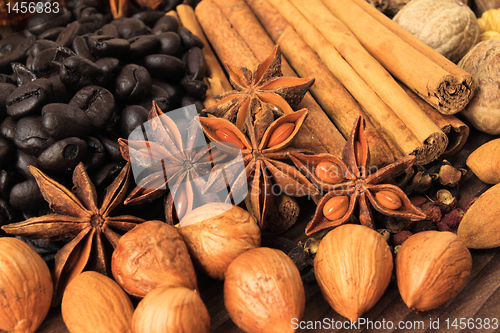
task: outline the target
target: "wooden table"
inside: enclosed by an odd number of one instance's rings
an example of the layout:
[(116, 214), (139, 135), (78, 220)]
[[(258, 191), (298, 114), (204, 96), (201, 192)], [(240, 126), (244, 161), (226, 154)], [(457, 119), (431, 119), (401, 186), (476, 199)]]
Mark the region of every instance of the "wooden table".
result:
[[(395, 281), (392, 281), (387, 290), (375, 307), (365, 314), (363, 318), (369, 319), (373, 325), (385, 325), (386, 329), (370, 329), (366, 327), (358, 329), (337, 329), (327, 330), (299, 329), (298, 332), (500, 332), (500, 248), (488, 250), (472, 250), (473, 266), (471, 275), (467, 283), (457, 296), (445, 304), (433, 310), (422, 313), (416, 313), (408, 309), (401, 299)], [(224, 307), (223, 298), (223, 282), (212, 280), (199, 275), (199, 289), (211, 316), (211, 331), (233, 333), (242, 332), (231, 320)], [(306, 298), (306, 308), (302, 321), (321, 321), (325, 319), (330, 323), (344, 322), (345, 319), (332, 310), (323, 298), (317, 284), (305, 284)], [(461, 184), (459, 206), (463, 206), (469, 200), (485, 191), (489, 186), (479, 181), (473, 173), (468, 171)], [(288, 238), (297, 241), (306, 239), (303, 231), (313, 212), (314, 207), (304, 201), (305, 205), (299, 217), (299, 222), (283, 235)], [(46, 320), (39, 329), (37, 333), (68, 333), (60, 314), (60, 309), (56, 308), (51, 310)], [(493, 137), (473, 132), (467, 144), (459, 155), (449, 160), (464, 160), (472, 150)], [(460, 329), (460, 318), (476, 320), (478, 322), (485, 319), (496, 320), (496, 329)], [(401, 323), (410, 326), (422, 325), (418, 328), (398, 329), (397, 324)], [(391, 329), (387, 328), (390, 322), (395, 326)], [(455, 320), (458, 327), (452, 327)], [(434, 326), (430, 326), (431, 319)]]

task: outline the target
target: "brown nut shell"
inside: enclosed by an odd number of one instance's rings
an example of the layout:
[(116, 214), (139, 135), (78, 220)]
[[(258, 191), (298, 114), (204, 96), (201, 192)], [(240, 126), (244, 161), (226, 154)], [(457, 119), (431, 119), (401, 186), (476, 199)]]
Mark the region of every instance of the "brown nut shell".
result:
[(453, 232), (425, 231), (410, 236), (401, 246), (396, 257), (396, 271), (398, 287), (403, 300), (409, 308), (419, 311), (426, 311), (442, 305), (456, 295), (461, 289), (470, 275), (472, 264), (471, 254), (465, 245)]
[(53, 292), (53, 287), (52, 280), (49, 269), (43, 259), (28, 245), (19, 239), (8, 237), (0, 237), (0, 330), (18, 333), (28, 333), (35, 332), (45, 318), (50, 308)]
[(64, 293), (61, 306), (62, 315), (64, 322), (71, 333), (85, 333), (98, 331), (102, 333), (131, 333), (131, 322), (134, 310), (131, 301), (127, 295), (116, 282), (106, 276), (96, 272), (90, 271), (86, 271), (75, 277), (67, 286)]
[(374, 306), (386, 290), (391, 278), (393, 267), (393, 263), (391, 251), (385, 239), (377, 231), (361, 225), (346, 224), (338, 227), (329, 232), (320, 243), (314, 262), (315, 275), (323, 295), (332, 308), (341, 315), (349, 319), (353, 322), (357, 321), (360, 316)]
[(305, 307), (305, 292), (299, 271), (291, 259), (280, 250), (265, 248), (256, 248), (243, 253), (230, 264), (227, 270), (224, 285), (224, 304), (233, 322), (246, 333), (256, 333), (293, 332), (292, 325), (292, 319), (301, 320)]
[(260, 246), (261, 236), (260, 230), (253, 216), (240, 207), (224, 203), (210, 203), (195, 209), (187, 214), (181, 221), (181, 226), (178, 230), (185, 242), (195, 264), (199, 267), (208, 275), (213, 278), (222, 280), (228, 267), (232, 261), (242, 253), (246, 251)]
[(185, 244), (181, 237), (175, 228), (161, 221), (147, 221), (135, 227), (121, 237), (113, 254), (111, 266), (113, 275), (118, 284), (130, 295), (141, 298), (153, 289), (161, 285), (167, 285), (173, 287), (184, 287), (195, 290), (197, 289), (197, 281), (194, 267)]
[(132, 324), (132, 329), (133, 333), (162, 333), (166, 332), (185, 333), (208, 333), (210, 328), (210, 318), (209, 313), (199, 295), (193, 290), (181, 287), (178, 288), (165, 286), (160, 286), (149, 293), (143, 298), (137, 307), (133, 315)]
[(495, 184), (500, 183), (500, 138), (492, 140), (482, 145), (470, 154), (466, 162), (467, 165), (480, 180), (488, 184)]

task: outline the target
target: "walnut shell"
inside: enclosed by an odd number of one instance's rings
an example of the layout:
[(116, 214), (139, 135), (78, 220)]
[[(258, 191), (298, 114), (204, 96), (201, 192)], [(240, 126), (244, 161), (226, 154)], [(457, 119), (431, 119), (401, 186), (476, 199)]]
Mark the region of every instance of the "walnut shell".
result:
[(8, 237), (0, 237), (0, 330), (18, 333), (24, 333), (35, 332), (45, 318), (50, 308), (53, 292), (53, 286), (50, 272), (46, 264), (40, 256), (28, 245), (19, 239)]
[(299, 271), (293, 262), (286, 254), (279, 250), (267, 248), (256, 248), (243, 253), (230, 264), (227, 270), (224, 285), (224, 304), (231, 318), (237, 326), (247, 333), (272, 333), (293, 332), (292, 319), (300, 321), (305, 310), (305, 292)]
[(461, 113), (473, 126), (481, 131), (491, 134), (496, 135), (500, 134), (500, 100), (498, 97), (500, 93), (500, 40), (496, 39), (482, 41), (469, 51), (458, 64), (459, 66), (472, 75), (477, 84), (477, 89), (473, 98)]
[(203, 302), (200, 297), (195, 291), (185, 288), (173, 288), (166, 286), (160, 286), (149, 293), (141, 300), (134, 313), (132, 321), (132, 329), (134, 333), (162, 333), (166, 332), (185, 333), (208, 333), (210, 329), (210, 316)]
[(488, 184), (495, 184), (500, 183), (500, 139), (495, 139), (484, 144), (471, 153), (467, 159), (466, 164), (481, 181)]
[(197, 208), (190, 212), (183, 217), (179, 231), (185, 242), (195, 264), (208, 275), (213, 278), (222, 280), (228, 267), (232, 261), (242, 253), (246, 251), (260, 246), (261, 236), (260, 230), (254, 217), (242, 208), (224, 203), (210, 203)]
[(386, 290), (391, 278), (393, 267), (393, 261), (390, 248), (382, 235), (370, 228), (360, 225), (347, 224), (338, 227), (329, 232), (320, 243), (314, 262), (315, 275), (319, 286), (326, 300), (335, 311), (354, 322), (364, 313), (374, 306)]
[(396, 256), (396, 271), (398, 288), (405, 304), (410, 308), (419, 311), (426, 311), (437, 307), (448, 301), (459, 292), (469, 277), (472, 266), (472, 257), (466, 246), (454, 233), (441, 231), (425, 231), (412, 235), (402, 245)]
[(111, 333), (131, 333), (131, 322), (134, 310), (131, 301), (127, 295), (116, 282), (104, 275), (93, 271), (87, 271), (78, 275), (69, 283), (64, 292), (61, 307), (62, 315), (64, 322), (71, 333), (86, 333), (90, 332)]
[(195, 290), (197, 289), (197, 281), (194, 267), (185, 244), (181, 237), (175, 228), (161, 221), (147, 221), (129, 231), (121, 237), (113, 254), (111, 266), (113, 275), (118, 284), (130, 295), (141, 298), (153, 289), (161, 285), (167, 285), (173, 287), (184, 287)]
[(407, 4), (394, 16), (393, 20), (398, 24), (441, 54), (453, 62), (459, 61), (479, 40), (480, 30), (474, 12), (466, 5), (460, 1), (452, 0), (412, 0)]

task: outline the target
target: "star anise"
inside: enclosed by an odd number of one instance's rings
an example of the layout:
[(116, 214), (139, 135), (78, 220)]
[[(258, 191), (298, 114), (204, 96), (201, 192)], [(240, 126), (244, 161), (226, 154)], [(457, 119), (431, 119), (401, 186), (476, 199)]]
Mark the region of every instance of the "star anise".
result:
[(416, 156), (409, 155), (381, 169), (368, 170), (369, 156), (369, 150), (364, 132), (365, 126), (364, 118), (358, 117), (343, 152), (342, 160), (328, 154), (310, 155), (291, 153), (290, 157), (297, 167), (306, 174), (319, 189), (326, 193), (319, 202), (313, 218), (306, 228), (306, 234), (310, 235), (323, 229), (340, 225), (348, 221), (353, 214), (357, 205), (359, 204), (359, 219), (361, 224), (374, 228), (374, 224), (370, 206), (384, 215), (419, 220), (425, 218), (425, 214), (418, 208), (412, 205), (409, 199), (400, 188), (394, 185), (383, 183), (392, 179), (413, 165)]
[(314, 79), (291, 77), (283, 77), (281, 69), (281, 53), (277, 45), (273, 53), (252, 72), (246, 68), (238, 68), (226, 62), (226, 67), (230, 76), (230, 81), (235, 90), (229, 91), (214, 97), (219, 102), (203, 111), (224, 118), (236, 124), (239, 129), (245, 132), (246, 117), (251, 117), (257, 137), (260, 140), (265, 130), (275, 118), (275, 114), (280, 115), (293, 113), (292, 109), (297, 106), (313, 83)]
[(115, 248), (121, 235), (117, 232), (124, 233), (145, 220), (137, 217), (127, 215), (113, 217), (109, 215), (124, 199), (129, 183), (130, 165), (127, 163), (111, 185), (106, 188), (103, 200), (99, 208), (96, 190), (85, 170), (81, 162), (75, 169), (73, 175), (74, 188), (72, 192), (46, 175), (34, 166), (28, 167), (35, 179), (45, 200), (49, 203), (50, 209), (56, 213), (38, 217), (34, 217), (21, 222), (10, 224), (2, 227), (7, 233), (30, 238), (39, 238), (52, 241), (72, 239), (55, 254), (55, 265), (53, 274), (55, 291), (53, 304), (59, 303), (63, 292), (69, 282), (85, 269), (94, 270), (109, 275), (109, 258), (111, 254), (107, 252), (109, 245)]
[(193, 107), (193, 120), (190, 121), (185, 130), (185, 136), (181, 135), (181, 131), (173, 120), (161, 111), (157, 104), (153, 100), (153, 106), (149, 114), (147, 122), (133, 132), (128, 140), (124, 139), (118, 139), (123, 158), (131, 162), (135, 173), (134, 167), (145, 169), (136, 186), (125, 200), (125, 204), (139, 204), (151, 201), (163, 196), (168, 192), (165, 202), (165, 210), (166, 220), (169, 224), (173, 224), (187, 213), (197, 206), (207, 202), (220, 201), (215, 193), (201, 194), (206, 186), (206, 182), (213, 163), (221, 160), (224, 157), (206, 142), (200, 124), (195, 120), (197, 111)]
[[(306, 108), (276, 119), (265, 131), (261, 140), (258, 140), (252, 122), (247, 117), (248, 137), (232, 123), (225, 119), (217, 118), (198, 118), (206, 134), (211, 141), (219, 142), (220, 149), (229, 154), (241, 153), (243, 164), (236, 158), (227, 163), (215, 165), (213, 172), (208, 181), (207, 191), (213, 190), (218, 191), (229, 183), (230, 187), (230, 196), (235, 196), (249, 190), (249, 211), (253, 212), (260, 226), (265, 226), (265, 220), (272, 204), (274, 195), (282, 193), (292, 196), (316, 195), (318, 191), (295, 167), (279, 160), (288, 159), (289, 152), (298, 152), (293, 148), (287, 148), (301, 127), (308, 112)], [(233, 148), (223, 142), (232, 143)]]

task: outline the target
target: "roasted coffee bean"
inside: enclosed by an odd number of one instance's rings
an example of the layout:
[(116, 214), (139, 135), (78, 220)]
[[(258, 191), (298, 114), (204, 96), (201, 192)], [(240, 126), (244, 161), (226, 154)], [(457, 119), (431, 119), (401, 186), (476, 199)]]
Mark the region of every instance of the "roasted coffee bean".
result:
[(46, 209), (48, 205), (44, 199), (41, 193), (37, 183), (34, 178), (33, 179), (29, 179), (19, 183), (13, 186), (10, 192), (10, 197), (9, 202), (11, 206), (17, 209), (22, 211), (35, 212), (39, 210)]
[(18, 181), (16, 175), (13, 174), (13, 171), (1, 170), (0, 171), (0, 196), (4, 198), (8, 198), (9, 196), (10, 190), (13, 184)]
[(16, 218), (16, 213), (12, 206), (5, 200), (1, 198), (0, 199), (0, 226), (14, 222)]
[(154, 55), (149, 55), (144, 58), (144, 65), (148, 70), (152, 77), (156, 77), (162, 79), (172, 82), (178, 81), (184, 74), (184, 68), (183, 64), (181, 60), (175, 57), (167, 55), (159, 54), (152, 54)]
[(14, 152), (13, 148), (9, 142), (5, 139), (1, 137), (0, 138), (0, 169), (6, 168), (5, 167), (9, 164), (13, 157), (13, 152)]
[(73, 41), (72, 46), (73, 51), (79, 56), (87, 59), (93, 62), (95, 62), (96, 58), (95, 57), (91, 52), (88, 45), (88, 40), (87, 42), (88, 37), (77, 36)]
[(42, 126), (42, 117), (38, 116), (27, 116), (29, 117), (24, 117), (17, 121), (15, 134), (14, 135), (14, 144), (20, 149), (31, 155), (37, 156), (48, 147), (55, 142), (48, 132), (45, 131), (44, 126)]
[(88, 17), (90, 16), (98, 13), (97, 9), (94, 7), (85, 7), (80, 13), (79, 19), (83, 18)]
[(138, 19), (144, 22), (147, 26), (152, 27), (158, 20), (164, 16), (165, 16), (165, 12), (164, 11), (160, 11), (156, 10), (158, 11), (142, 11), (133, 15), (132, 14), (132, 18)]
[(78, 19), (79, 19), (81, 14), (84, 9), (89, 7), (93, 7), (95, 8), (99, 6), (99, 2), (95, 0), (89, 0), (81, 1), (83, 0), (78, 0), (78, 1), (72, 10), (74, 16)]
[(0, 73), (0, 83), (5, 83), (16, 84), (16, 81), (10, 76), (6, 74), (2, 73)]
[(84, 137), (88, 135), (93, 129), (91, 121), (85, 112), (76, 106), (68, 104), (58, 103), (46, 104), (42, 109), (42, 121), (43, 129), (52, 137), (56, 139), (60, 139), (73, 136)]
[(183, 60), (186, 72), (188, 73), (190, 79), (195, 80), (201, 80), (205, 77), (206, 71), (206, 61), (201, 49), (197, 47), (191, 47), (188, 52), (184, 55)]
[(180, 81), (185, 91), (191, 96), (199, 100), (204, 100), (206, 96), (207, 85), (204, 82), (196, 80), (192, 80), (187, 77)]
[(132, 105), (123, 109), (121, 114), (120, 125), (120, 133), (122, 138), (128, 138), (131, 132), (136, 128), (141, 125), (148, 120), (148, 110), (147, 110), (141, 106), (137, 105)]
[(89, 16), (83, 17), (77, 20), (81, 25), (82, 29), (82, 35), (89, 33), (92, 33), (97, 30), (101, 28), (106, 22), (104, 16), (101, 14), (97, 13)]
[(0, 82), (0, 119), (4, 119), (6, 112), (6, 104), (9, 96), (17, 87), (16, 85), (9, 83), (4, 83)]
[(10, 34), (6, 37), (0, 39), (0, 58), (6, 56), (8, 56), (17, 46), (18, 45), (26, 39), (26, 37), (19, 33), (14, 33), (16, 34)]
[(141, 66), (130, 64), (123, 67), (116, 80), (115, 93), (118, 100), (126, 100), (130, 102), (141, 100), (149, 91), (152, 85), (152, 79), (147, 69)]
[(87, 147), (87, 153), (83, 161), (86, 171), (93, 170), (101, 166), (104, 162), (106, 158), (106, 154), (105, 149), (103, 145), (97, 138), (93, 137), (89, 137), (86, 141)]
[(95, 84), (96, 85), (102, 85), (106, 78), (105, 72), (98, 66), (94, 63), (82, 57), (74, 56), (63, 60), (61, 71), (61, 81), (65, 84), (75, 89), (79, 89), (86, 86)]
[(60, 45), (51, 40), (37, 40), (34, 44), (28, 51), (28, 55), (33, 57), (37, 56), (40, 52), (45, 50), (47, 49), (56, 48)]
[(66, 47), (58, 47), (44, 50), (37, 54), (34, 58), (31, 69), (40, 76), (41, 75), (46, 75), (50, 74), (54, 72), (59, 72), (61, 68), (62, 63), (65, 59), (76, 55), (72, 50)]
[(62, 27), (67, 25), (71, 20), (71, 13), (65, 7), (61, 7), (57, 14), (55, 11), (48, 13), (45, 12), (41, 13), (37, 13), (29, 17), (26, 24), (27, 29), (33, 34), (38, 35), (49, 29), (57, 27)]
[(152, 101), (155, 101), (157, 103), (161, 110), (165, 111), (169, 109), (170, 105), (170, 100), (167, 92), (159, 87), (154, 85), (153, 84), (149, 93), (139, 104), (147, 110), (151, 110), (152, 106)]
[(115, 25), (111, 24), (105, 24), (98, 32), (99, 35), (104, 35), (111, 36), (114, 38), (119, 38), (119, 34), (117, 29)]
[(128, 55), (129, 58), (134, 59), (141, 58), (147, 55), (152, 54), (157, 52), (160, 44), (159, 40), (154, 36), (149, 35), (140, 36), (134, 37), (128, 40), (130, 43), (130, 49)]
[[(32, 46), (36, 40), (35, 36), (31, 36), (23, 39), (20, 43), (16, 44), (7, 44), (0, 46), (0, 71), (6, 73), (11, 69), (11, 63), (18, 62), (24, 62), (27, 56), (27, 52)], [(12, 46), (15, 45), (15, 47)]]
[(127, 18), (118, 24), (117, 30), (121, 38), (128, 39), (137, 36), (144, 35), (149, 33), (149, 28), (141, 20), (134, 18)]
[(70, 23), (59, 35), (56, 41), (60, 46), (69, 47), (71, 46), (73, 41), (76, 36), (79, 36), (83, 34), (83, 29), (82, 24), (77, 21), (73, 21), (75, 22)]
[(20, 63), (12, 63), (11, 66), (13, 73), (13, 74), (16, 79), (17, 85), (20, 86), (28, 83), (35, 80), (37, 77), (35, 73), (22, 64)]
[(111, 183), (118, 175), (121, 171), (124, 165), (124, 162), (112, 162), (107, 164), (106, 164), (90, 175), (91, 179), (93, 183), (96, 187), (98, 192), (111, 184)]
[(67, 87), (66, 85), (61, 82), (60, 77), (58, 73), (53, 73), (52, 75), (47, 78), (50, 82), (52, 84), (53, 90), (53, 102), (65, 103), (69, 102), (73, 94)]
[(73, 168), (83, 159), (87, 152), (87, 146), (86, 142), (76, 137), (70, 137), (56, 142), (39, 155), (37, 159), (37, 164), (39, 168), (49, 171), (62, 171)]
[(176, 30), (174, 31), (169, 25), (165, 24), (159, 24), (161, 25), (157, 25), (152, 29), (151, 33), (155, 36), (165, 32), (176, 32)]
[(85, 113), (90, 121), (93, 127), (97, 129), (102, 129), (109, 120), (115, 109), (115, 100), (113, 95), (106, 89), (99, 86), (87, 86), (78, 91), (70, 101), (69, 105), (77, 107)]
[(6, 117), (2, 122), (0, 125), (0, 135), (9, 140), (9, 141), (13, 141), (14, 139), (15, 134), (17, 126), (17, 122), (14, 118), (10, 117)]
[(184, 46), (188, 49), (195, 47), (203, 48), (204, 44), (202, 40), (186, 28), (185, 27), (181, 27), (180, 29), (179, 27), (178, 33), (181, 39)]
[(176, 18), (170, 15), (165, 15), (159, 19), (155, 24), (155, 28), (156, 27), (160, 25), (167, 25), (169, 29), (169, 30), (166, 31), (172, 31), (177, 32), (179, 27), (179, 24)]
[(108, 138), (104, 136), (99, 135), (98, 138), (101, 142), (103, 145), (106, 152), (107, 157), (113, 161), (123, 161), (123, 158), (121, 154), (120, 147), (117, 140), (113, 140)]
[(44, 78), (40, 78), (19, 87), (10, 94), (7, 100), (7, 114), (16, 119), (29, 115), (33, 115), (39, 112), (44, 105), (51, 101), (53, 92), (52, 85), (48, 79)]
[(96, 61), (95, 64), (104, 71), (107, 77), (111, 77), (115, 75), (118, 72), (119, 68), (120, 62), (117, 58), (105, 57), (106, 58), (101, 58)]
[(130, 44), (127, 40), (118, 38), (113, 38), (113, 36), (106, 36), (102, 35), (100, 36), (90, 36), (88, 39), (88, 45), (90, 50), (95, 56), (99, 58), (104, 57), (116, 57), (120, 58), (125, 56), (128, 52), (130, 48)]
[(166, 91), (169, 97), (170, 108), (173, 109), (177, 108), (182, 98), (185, 94), (184, 90), (180, 84), (180, 83), (171, 84), (162, 80), (157, 79), (153, 79), (152, 81), (154, 86), (155, 85)]
[(191, 96), (184, 96), (181, 101), (181, 107), (183, 107), (188, 106), (194, 104), (196, 107), (198, 114), (200, 114), (202, 116), (206, 116), (206, 114), (207, 113), (203, 112), (204, 106), (202, 101), (198, 100)]
[(160, 44), (160, 53), (170, 55), (175, 55), (179, 53), (181, 49), (181, 39), (177, 33), (171, 31), (169, 32), (164, 32), (156, 35), (156, 38), (159, 40)]
[(48, 29), (39, 35), (38, 34), (38, 39), (41, 40), (49, 40), (53, 41), (57, 40), (58, 36), (64, 31), (65, 27), (57, 27), (49, 29)]
[(30, 165), (37, 166), (37, 158), (34, 156), (24, 152), (22, 150), (18, 150), (16, 156), (17, 154), (17, 157), (15, 163), (15, 169), (19, 175), (20, 175), (25, 179), (33, 178), (32, 174), (29, 171), (28, 166)]

